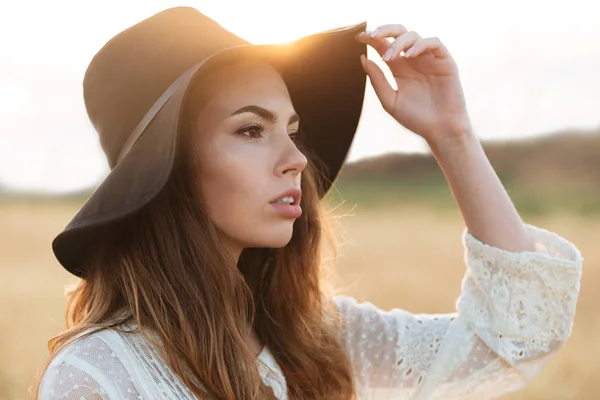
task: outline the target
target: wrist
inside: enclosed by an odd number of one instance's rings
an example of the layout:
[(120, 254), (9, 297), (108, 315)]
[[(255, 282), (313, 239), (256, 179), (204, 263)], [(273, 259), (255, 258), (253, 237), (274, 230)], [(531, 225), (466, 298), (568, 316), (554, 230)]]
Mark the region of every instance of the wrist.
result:
[(471, 128), (458, 131), (444, 132), (438, 135), (431, 135), (436, 138), (432, 140), (426, 140), (433, 154), (437, 155), (461, 153), (468, 151), (481, 146), (479, 140)]

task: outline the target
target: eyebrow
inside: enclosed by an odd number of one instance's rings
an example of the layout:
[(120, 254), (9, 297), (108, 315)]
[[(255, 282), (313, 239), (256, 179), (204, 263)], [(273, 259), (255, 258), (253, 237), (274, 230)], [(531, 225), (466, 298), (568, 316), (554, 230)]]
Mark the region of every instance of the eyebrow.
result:
[[(241, 108), (233, 112), (230, 116), (233, 116), (245, 113), (252, 113), (270, 122), (271, 123), (275, 123), (277, 120), (277, 115), (271, 111), (259, 106), (253, 105), (249, 105)], [(299, 121), (299, 116), (295, 113), (289, 118), (288, 125), (295, 123)]]

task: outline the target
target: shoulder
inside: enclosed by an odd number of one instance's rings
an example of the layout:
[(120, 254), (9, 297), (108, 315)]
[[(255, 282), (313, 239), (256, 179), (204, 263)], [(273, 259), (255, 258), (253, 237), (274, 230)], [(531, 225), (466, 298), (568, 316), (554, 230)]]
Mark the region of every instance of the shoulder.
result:
[(53, 357), (42, 378), (39, 395), (40, 400), (58, 399), (78, 399), (82, 398), (95, 399), (115, 399), (128, 397), (132, 395), (135, 399), (140, 394), (134, 382), (131, 366), (126, 365), (130, 356), (122, 345), (119, 333), (108, 329), (96, 331), (87, 331), (82, 334)]
[(49, 365), (54, 367), (73, 362), (77, 363), (82, 362), (99, 368), (104, 366), (111, 357), (114, 357), (115, 351), (119, 352), (118, 334), (112, 330), (106, 329), (100, 330), (89, 330), (82, 333), (55, 356)]
[(360, 302), (354, 297), (343, 295), (335, 295), (332, 299), (338, 315), (344, 318), (353, 318), (358, 316), (379, 314), (384, 312), (369, 301)]

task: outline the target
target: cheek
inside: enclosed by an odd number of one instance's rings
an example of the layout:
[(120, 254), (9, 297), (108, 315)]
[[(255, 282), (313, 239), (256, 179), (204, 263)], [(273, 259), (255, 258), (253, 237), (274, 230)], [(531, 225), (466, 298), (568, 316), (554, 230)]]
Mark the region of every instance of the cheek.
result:
[(267, 146), (255, 146), (234, 141), (218, 146), (206, 147), (199, 161), (200, 190), (209, 218), (223, 234), (243, 247), (280, 247), (285, 245), (291, 237), (293, 230), (293, 220), (282, 218), (269, 203), (273, 196), (278, 194), (279, 187), (276, 183), (273, 173), (272, 151)]
[(200, 190), (209, 216), (215, 225), (228, 236), (244, 235), (244, 231), (251, 229), (256, 225), (256, 221), (269, 203), (266, 191), (267, 176), (264, 171), (249, 157), (242, 154), (236, 154), (231, 153), (218, 157), (206, 156), (200, 167)]

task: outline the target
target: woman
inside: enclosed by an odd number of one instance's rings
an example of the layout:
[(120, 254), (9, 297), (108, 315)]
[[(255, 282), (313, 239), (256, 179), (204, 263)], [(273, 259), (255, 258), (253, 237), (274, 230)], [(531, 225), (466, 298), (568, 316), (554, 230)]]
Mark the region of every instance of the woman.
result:
[[(267, 399), (372, 399), (495, 398), (525, 386), (569, 337), (578, 295), (582, 258), (574, 246), (557, 235), (522, 222), (472, 132), (455, 63), (439, 39), (422, 38), (398, 25), (383, 26), (368, 34), (364, 24), (316, 34), (287, 45), (250, 46), (192, 8), (174, 8), (158, 14), (122, 32), (105, 45), (90, 64), (84, 80), (85, 103), (111, 167), (111, 172), (53, 244), (56, 257), (67, 270), (82, 278), (69, 297), (66, 331), (50, 341), (51, 359), (35, 392), (42, 399)], [(319, 203), (334, 181), (347, 154), (361, 111), (367, 75), (385, 110), (401, 124), (426, 139), (445, 174), (463, 214), (467, 270), (456, 314), (416, 316), (400, 309), (385, 311), (345, 296), (334, 296), (326, 284), (322, 254), (328, 239), (324, 214)], [(366, 45), (374, 47), (390, 68), (399, 89), (394, 91), (377, 65), (365, 58)]]

